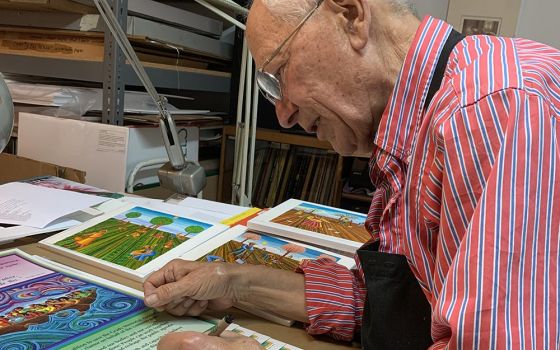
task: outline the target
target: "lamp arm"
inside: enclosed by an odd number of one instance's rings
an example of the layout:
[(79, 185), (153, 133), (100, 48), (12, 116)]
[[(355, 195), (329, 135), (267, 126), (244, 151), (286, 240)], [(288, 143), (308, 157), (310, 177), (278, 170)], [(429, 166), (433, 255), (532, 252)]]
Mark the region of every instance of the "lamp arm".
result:
[(162, 132), (165, 147), (171, 164), (174, 169), (179, 170), (186, 168), (185, 156), (181, 147), (174, 121), (167, 108), (167, 99), (163, 96), (158, 94), (156, 90), (129, 41), (126, 35), (120, 26), (107, 0), (93, 0), (96, 6), (107, 27), (130, 64), (147, 92), (154, 101), (159, 111), (160, 120), (159, 125)]

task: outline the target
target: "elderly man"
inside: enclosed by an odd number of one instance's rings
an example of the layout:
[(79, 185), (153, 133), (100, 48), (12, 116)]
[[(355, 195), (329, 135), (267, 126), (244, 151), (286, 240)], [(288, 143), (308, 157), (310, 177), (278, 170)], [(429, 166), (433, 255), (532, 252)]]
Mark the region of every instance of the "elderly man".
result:
[[(330, 141), (336, 151), (344, 155), (371, 155), (371, 178), (376, 187), (367, 225), (373, 240), (357, 252), (358, 269), (350, 271), (326, 259), (302, 264), (300, 275), (263, 267), (173, 261), (145, 282), (146, 304), (176, 315), (198, 315), (207, 308), (225, 308), (241, 301), (307, 324), (309, 334), (326, 334), (348, 341), (361, 334), (363, 348), (419, 349), (424, 348), (557, 348), (560, 343), (559, 281), (560, 179), (560, 51), (526, 40), (483, 36), (463, 37), (444, 22), (428, 17), (420, 23), (399, 0), (300, 0), (257, 0), (251, 9), (247, 24), (247, 37), (259, 70), (259, 85), (268, 99), (275, 104), (279, 122), (286, 128), (298, 123), (309, 132), (317, 132), (317, 138)], [(173, 333), (161, 339), (161, 349), (257, 349), (258, 345), (236, 336), (210, 337), (189, 333)]]

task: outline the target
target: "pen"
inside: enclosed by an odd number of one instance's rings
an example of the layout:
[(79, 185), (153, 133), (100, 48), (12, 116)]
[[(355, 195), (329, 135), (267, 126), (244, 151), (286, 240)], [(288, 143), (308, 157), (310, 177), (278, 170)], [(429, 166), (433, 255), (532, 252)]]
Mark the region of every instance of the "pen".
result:
[(227, 327), (233, 322), (234, 318), (232, 315), (227, 315), (222, 319), (220, 319), (216, 327), (213, 331), (209, 333), (209, 335), (214, 336), (220, 336)]

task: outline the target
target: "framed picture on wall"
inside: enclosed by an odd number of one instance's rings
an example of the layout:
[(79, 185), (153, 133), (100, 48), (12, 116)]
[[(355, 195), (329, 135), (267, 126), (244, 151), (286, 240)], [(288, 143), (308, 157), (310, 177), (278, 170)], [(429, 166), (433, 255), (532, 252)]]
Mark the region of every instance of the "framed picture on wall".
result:
[(491, 35), (496, 36), (500, 34), (501, 18), (475, 17), (470, 17), (462, 16), (462, 27), (461, 32), (465, 35)]

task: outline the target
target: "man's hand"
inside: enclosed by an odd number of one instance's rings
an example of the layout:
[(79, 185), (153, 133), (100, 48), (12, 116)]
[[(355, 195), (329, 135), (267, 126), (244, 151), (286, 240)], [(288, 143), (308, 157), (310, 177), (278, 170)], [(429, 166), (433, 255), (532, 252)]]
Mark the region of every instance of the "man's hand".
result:
[(158, 345), (158, 350), (242, 350), (260, 350), (264, 349), (258, 342), (251, 338), (238, 335), (235, 333), (225, 331), (220, 337), (210, 336), (201, 333), (191, 332), (180, 332), (170, 333), (163, 337), (161, 339)]
[(236, 300), (235, 289), (231, 280), (232, 273), (228, 271), (237, 267), (231, 264), (215, 263), (206, 263), (194, 262), (177, 259), (172, 261), (151, 275), (144, 283), (145, 302), (147, 306), (156, 308), (159, 312), (164, 310), (173, 315), (180, 316), (184, 315), (193, 316), (198, 316), (208, 307), (214, 310), (220, 310), (230, 308)]
[(293, 320), (308, 322), (307, 312), (305, 308), (305, 299), (304, 278), (302, 274), (255, 265), (242, 265), (231, 263), (211, 263), (195, 262), (177, 259), (166, 264), (163, 268), (149, 276), (144, 284), (145, 304), (160, 311), (166, 310), (171, 314), (177, 316), (197, 316), (201, 314), (208, 308), (215, 310), (221, 310), (229, 308), (238, 302), (253, 307)]

